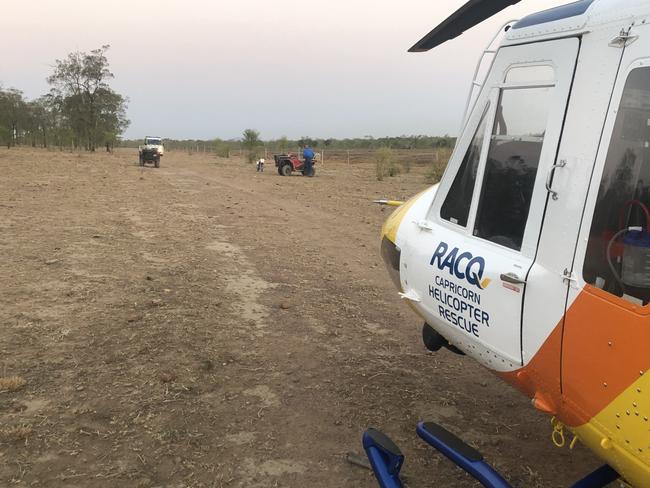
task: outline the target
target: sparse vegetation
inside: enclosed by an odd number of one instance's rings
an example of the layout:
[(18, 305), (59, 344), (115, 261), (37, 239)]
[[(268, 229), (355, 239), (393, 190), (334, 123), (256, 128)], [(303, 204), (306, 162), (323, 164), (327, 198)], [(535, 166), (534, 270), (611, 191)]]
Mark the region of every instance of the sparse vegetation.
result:
[(399, 169), (395, 162), (394, 152), (388, 147), (378, 148), (375, 154), (376, 179), (380, 181), (386, 176), (392, 177), (399, 174)]
[(213, 141), (214, 143), (214, 151), (216, 156), (223, 158), (229, 158), (231, 149), (228, 142), (217, 138)]
[(289, 146), (289, 142), (286, 136), (282, 137), (276, 141), (277, 143), (276, 145), (279, 153), (283, 154), (287, 152)]
[(17, 442), (26, 441), (31, 434), (33, 430), (31, 425), (20, 425), (22, 426), (17, 426), (5, 428), (0, 428), (0, 442)]
[(452, 148), (445, 148), (439, 149), (434, 153), (434, 159), (430, 164), (425, 176), (425, 180), (429, 183), (434, 184), (440, 182), (452, 152)]
[(13, 376), (9, 377), (0, 377), (0, 392), (9, 392), (16, 391), (20, 389), (25, 386), (27, 382), (24, 378), (17, 376)]
[[(413, 151), (424, 157), (431, 158), (436, 152), (450, 150), (455, 143), (455, 138), (447, 136), (438, 137), (421, 135), (378, 138), (376, 139), (370, 136), (359, 138), (340, 139), (303, 137), (295, 140), (288, 139), (285, 135), (277, 139), (259, 140), (259, 132), (256, 147), (258, 151), (262, 145), (277, 153), (296, 151), (307, 143), (319, 153), (325, 147), (330, 154), (338, 151), (373, 152), (383, 147), (389, 147), (394, 151)], [(214, 152), (227, 147), (232, 155), (242, 148), (243, 138), (237, 138), (225, 140), (220, 139), (204, 140), (190, 139), (180, 140), (165, 138), (165, 145), (167, 150), (180, 150), (189, 151), (191, 147), (194, 152)], [(131, 140), (122, 140), (120, 144), (123, 147), (137, 148), (142, 140), (135, 139)]]

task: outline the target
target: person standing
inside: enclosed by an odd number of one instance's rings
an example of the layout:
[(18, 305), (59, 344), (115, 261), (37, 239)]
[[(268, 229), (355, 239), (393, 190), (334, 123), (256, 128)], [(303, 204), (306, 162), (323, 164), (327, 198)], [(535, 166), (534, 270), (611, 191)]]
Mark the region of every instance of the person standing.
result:
[(303, 176), (313, 177), (313, 161), (315, 154), (309, 145), (306, 145), (303, 151), (304, 165)]

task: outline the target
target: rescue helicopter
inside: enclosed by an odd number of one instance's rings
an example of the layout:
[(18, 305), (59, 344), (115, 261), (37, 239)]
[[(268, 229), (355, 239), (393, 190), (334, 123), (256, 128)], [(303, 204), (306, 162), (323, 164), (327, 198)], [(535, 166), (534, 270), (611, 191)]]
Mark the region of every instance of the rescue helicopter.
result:
[[(469, 356), (530, 398), (534, 407), (553, 418), (553, 437), (563, 442), (564, 432), (591, 449), (605, 464), (572, 486), (584, 488), (602, 487), (616, 480), (623, 486), (650, 487), (650, 0), (581, 0), (512, 21), (501, 29), (478, 63), (489, 65), (484, 77), (477, 66), (461, 133), (440, 183), (405, 202), (380, 202), (397, 206), (382, 228), (381, 253), (391, 278), (402, 297), (424, 321), (423, 341), (432, 352), (444, 348)], [(510, 487), (503, 477), (485, 462), (481, 454), (442, 426), (422, 421), (416, 429), (419, 436), (487, 487)], [(471, 0), (409, 49), (413, 52), (429, 51), (521, 0)], [(364, 448), (381, 487), (401, 487), (400, 472), (404, 458), (397, 446), (379, 430), (369, 429), (363, 435)]]

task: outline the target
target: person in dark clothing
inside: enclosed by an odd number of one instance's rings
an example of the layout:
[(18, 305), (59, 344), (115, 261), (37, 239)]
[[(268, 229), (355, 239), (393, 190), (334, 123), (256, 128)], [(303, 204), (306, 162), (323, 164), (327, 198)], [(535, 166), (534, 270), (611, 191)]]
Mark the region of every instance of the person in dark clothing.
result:
[(310, 146), (306, 146), (303, 151), (304, 165), (303, 175), (309, 177), (313, 176), (313, 161), (315, 154), (313, 150), (312, 150)]

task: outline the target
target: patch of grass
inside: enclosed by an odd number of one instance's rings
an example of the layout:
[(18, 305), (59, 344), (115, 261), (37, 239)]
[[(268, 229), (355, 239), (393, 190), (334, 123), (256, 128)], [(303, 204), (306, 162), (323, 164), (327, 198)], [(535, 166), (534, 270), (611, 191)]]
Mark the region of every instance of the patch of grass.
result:
[(20, 389), (25, 386), (27, 382), (24, 378), (17, 376), (13, 376), (9, 377), (0, 377), (0, 392), (9, 392), (16, 391)]
[(377, 150), (375, 154), (376, 177), (378, 181), (382, 181), (385, 176), (395, 176), (399, 173), (399, 169), (395, 162), (393, 151), (387, 147), (382, 147)]
[(449, 159), (452, 153), (452, 148), (440, 148), (435, 151), (433, 160), (430, 164), (429, 168), (425, 174), (425, 179), (429, 184), (434, 184), (439, 182), (443, 175)]
[(17, 426), (5, 428), (0, 429), (0, 441), (5, 442), (19, 442), (25, 440), (32, 434), (33, 430), (31, 425), (20, 425), (22, 426)]
[(438, 183), (442, 177), (446, 166), (446, 164), (440, 164), (433, 162), (425, 174), (425, 179), (428, 183), (433, 184)]

